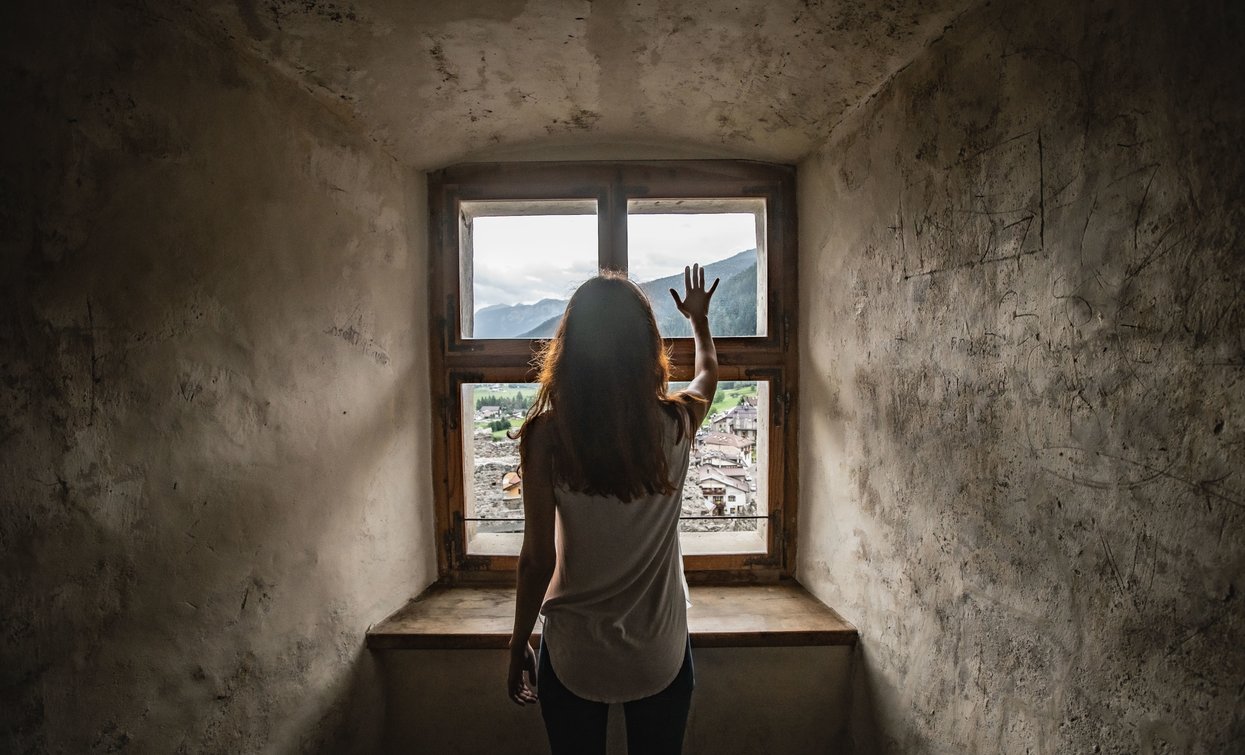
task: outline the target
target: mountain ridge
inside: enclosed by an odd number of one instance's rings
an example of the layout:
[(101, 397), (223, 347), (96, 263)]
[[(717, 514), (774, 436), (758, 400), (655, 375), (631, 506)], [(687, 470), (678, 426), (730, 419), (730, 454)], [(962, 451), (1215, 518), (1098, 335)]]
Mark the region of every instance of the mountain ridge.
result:
[[(704, 266), (707, 285), (716, 277), (721, 280), (711, 308), (710, 325), (715, 335), (754, 335), (756, 331), (756, 249), (752, 248)], [(668, 292), (670, 288), (681, 291), (683, 287), (683, 274), (675, 274), (637, 284), (650, 300), (661, 334), (666, 337), (687, 337), (691, 335), (690, 326), (678, 310)], [(564, 311), (566, 302), (562, 299), (556, 312), (528, 329), (499, 336), (479, 336), (479, 322), (477, 321), (477, 337), (549, 338), (553, 336)], [(512, 305), (514, 309), (535, 305)], [(545, 299), (541, 302), (553, 302), (558, 300)], [(492, 309), (507, 305), (493, 305)]]
[(566, 304), (565, 300), (546, 298), (531, 304), (511, 305), (497, 304), (476, 311), (473, 338), (506, 338), (536, 327), (552, 317), (560, 318)]

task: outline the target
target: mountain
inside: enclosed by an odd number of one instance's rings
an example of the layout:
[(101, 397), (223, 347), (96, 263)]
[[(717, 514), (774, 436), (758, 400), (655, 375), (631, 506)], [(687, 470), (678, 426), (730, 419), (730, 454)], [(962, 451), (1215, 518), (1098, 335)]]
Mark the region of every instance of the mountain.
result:
[[(705, 266), (706, 283), (710, 283), (715, 278), (722, 279), (711, 305), (710, 324), (715, 336), (752, 335), (756, 334), (756, 249), (750, 249), (723, 260)], [(652, 303), (659, 329), (665, 337), (691, 337), (690, 324), (678, 311), (668, 291), (671, 287), (682, 294), (684, 281), (682, 273), (638, 284)], [(561, 301), (555, 314), (524, 331), (518, 330), (506, 335), (487, 337), (548, 338), (553, 336), (565, 307), (565, 301)], [(515, 309), (531, 305), (518, 305), (514, 307), (495, 305), (487, 309)], [(477, 338), (480, 328), (477, 323)]]
[(474, 338), (502, 338), (511, 337), (539, 326), (552, 317), (555, 321), (561, 317), (566, 305), (566, 300), (544, 299), (533, 304), (525, 304), (513, 305), (497, 304), (478, 310), (475, 315)]

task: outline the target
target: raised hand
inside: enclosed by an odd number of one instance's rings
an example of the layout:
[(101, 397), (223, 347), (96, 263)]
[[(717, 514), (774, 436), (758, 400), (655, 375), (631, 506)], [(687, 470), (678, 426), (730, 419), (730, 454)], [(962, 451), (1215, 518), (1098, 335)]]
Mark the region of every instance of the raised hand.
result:
[(679, 311), (690, 320), (694, 320), (698, 318), (706, 318), (711, 298), (721, 279), (715, 278), (710, 288), (706, 292), (704, 270), (697, 263), (690, 267), (685, 267), (685, 293), (682, 300), (674, 288), (669, 289)]

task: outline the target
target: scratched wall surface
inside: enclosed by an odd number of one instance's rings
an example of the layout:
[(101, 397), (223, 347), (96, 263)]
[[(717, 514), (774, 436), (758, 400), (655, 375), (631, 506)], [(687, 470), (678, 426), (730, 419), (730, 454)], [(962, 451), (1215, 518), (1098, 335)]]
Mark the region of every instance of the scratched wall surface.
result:
[(351, 124), (207, 29), (170, 22), (156, 6), (128, 2), (121, 10), (73, 3), (8, 14), (0, 47), (0, 87), (5, 101), (0, 158), (0, 751), (18, 753), (368, 751), (379, 733), (381, 690), (363, 644), (365, 628), (415, 593), (434, 575), (426, 475), (428, 422), (424, 365), (422, 182), (354, 134)]
[(858, 625), (863, 636), (855, 667), (854, 740), (859, 752), (1225, 752), (1245, 749), (1245, 600), (1245, 295), (1245, 142), (1241, 4), (1226, 3), (1045, 2), (989, 4), (965, 16), (834, 131), (824, 148), (801, 164), (801, 525), (799, 579)]

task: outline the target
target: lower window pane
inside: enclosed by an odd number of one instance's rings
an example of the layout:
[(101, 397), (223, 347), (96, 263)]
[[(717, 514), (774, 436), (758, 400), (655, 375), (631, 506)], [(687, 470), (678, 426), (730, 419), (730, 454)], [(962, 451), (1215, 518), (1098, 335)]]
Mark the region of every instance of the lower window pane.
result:
[[(680, 538), (684, 555), (765, 553), (767, 549), (769, 461), (769, 384), (764, 381), (721, 381), (708, 416), (694, 438), (686, 480), (681, 495)], [(507, 434), (520, 427), (538, 387), (530, 383), (465, 384), (462, 389), (462, 411), (466, 548), (469, 555), (518, 555), (523, 540), (522, 482), (518, 475), (518, 443)], [(670, 384), (671, 393), (682, 389), (687, 384)]]
[(494, 383), (490, 384), (465, 384), (462, 389), (462, 410), (465, 516), (467, 553), (473, 555), (517, 555), (521, 546), (523, 527), (522, 485), (518, 474), (519, 462), (518, 441), (510, 438), (508, 433), (520, 427), (535, 397), (536, 385), (528, 383)]
[[(680, 535), (684, 554), (762, 553), (766, 551), (768, 534), (769, 384), (763, 381), (722, 381), (719, 385), (707, 419), (696, 435), (682, 496)], [(671, 391), (682, 389), (686, 384), (671, 384)]]

